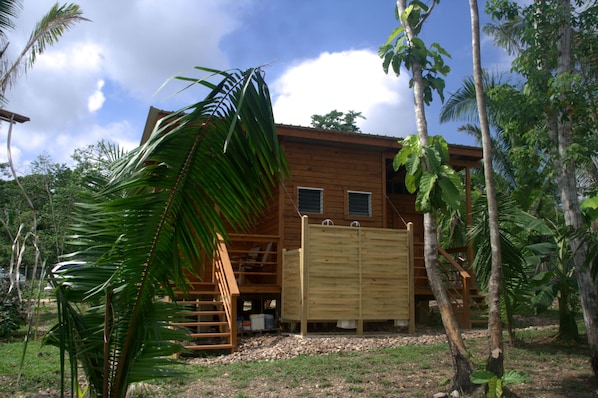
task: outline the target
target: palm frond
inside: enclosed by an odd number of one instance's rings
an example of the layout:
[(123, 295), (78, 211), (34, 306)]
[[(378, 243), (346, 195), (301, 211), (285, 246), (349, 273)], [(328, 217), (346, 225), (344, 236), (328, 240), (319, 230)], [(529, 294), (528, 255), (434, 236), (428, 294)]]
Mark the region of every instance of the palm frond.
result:
[(485, 34), (492, 37), (494, 44), (505, 49), (508, 55), (519, 55), (522, 51), (522, 41), (521, 43), (522, 32), (525, 26), (525, 22), (519, 15), (512, 20), (509, 20), (499, 24), (488, 23), (482, 29)]
[[(0, 38), (6, 39), (6, 32), (9, 30), (14, 29), (15, 25), (14, 23), (19, 14), (22, 9), (22, 0), (3, 0), (0, 4)], [(2, 57), (0, 54), (0, 60)]]
[(2, 69), (2, 74), (0, 77), (0, 92), (2, 95), (6, 92), (7, 88), (13, 85), (22, 69), (26, 71), (33, 65), (38, 56), (44, 52), (47, 46), (53, 45), (62, 35), (66, 31), (79, 21), (90, 21), (82, 16), (82, 11), (77, 4), (69, 4), (59, 5), (57, 2), (50, 10), (36, 25), (25, 46), (16, 60), (9, 65), (6, 69)]
[[(253, 219), (262, 211), (270, 196), (272, 185), (288, 174), (288, 167), (277, 139), (268, 89), (261, 70), (221, 72), (205, 68), (197, 69), (222, 78), (218, 83), (184, 77), (179, 79), (203, 85), (211, 90), (205, 99), (170, 115), (160, 121), (148, 141), (116, 162), (109, 182), (96, 196), (96, 201), (82, 206), (83, 213), (74, 229), (80, 249), (66, 259), (84, 265), (67, 272), (68, 284), (63, 289), (70, 301), (93, 303), (91, 309), (80, 314), (81, 324), (74, 324), (77, 330), (65, 331), (86, 348), (77, 350), (76, 359), (89, 365), (83, 367), (95, 392), (108, 397), (123, 397), (130, 383), (171, 374), (163, 369), (171, 361), (166, 358), (181, 347), (170, 342), (182, 339), (181, 331), (171, 329), (168, 322), (176, 311), (175, 304), (155, 299), (172, 293), (171, 283), (185, 290), (188, 274), (196, 274), (213, 255), (218, 234), (226, 238), (229, 226), (237, 230), (248, 229)], [(102, 374), (102, 383), (98, 382), (97, 374)], [(85, 336), (82, 343), (76, 336)], [(95, 357), (102, 358), (102, 362), (94, 361)]]

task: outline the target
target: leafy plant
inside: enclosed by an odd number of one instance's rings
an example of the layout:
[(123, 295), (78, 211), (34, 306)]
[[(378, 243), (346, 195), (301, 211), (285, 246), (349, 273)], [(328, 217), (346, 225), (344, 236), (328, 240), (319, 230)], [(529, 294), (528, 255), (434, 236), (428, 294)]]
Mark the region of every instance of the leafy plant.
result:
[[(79, 250), (65, 257), (65, 267), (54, 275), (59, 322), (47, 337), (47, 342), (60, 347), (62, 357), (63, 393), (67, 379), (66, 356), (70, 365), (71, 394), (78, 392), (79, 369), (83, 370), (88, 383), (90, 396), (124, 397), (132, 384), (155, 378), (174, 376), (180, 373), (172, 368), (172, 355), (183, 348), (175, 342), (185, 339), (187, 333), (172, 328), (170, 322), (177, 311), (176, 303), (163, 300), (164, 296), (174, 297), (173, 286), (185, 291), (189, 274), (198, 274), (204, 263), (212, 259), (219, 235), (227, 239), (227, 224), (238, 230), (248, 228), (252, 219), (261, 212), (271, 194), (271, 186), (287, 173), (288, 168), (277, 138), (268, 89), (260, 69), (227, 72), (197, 67), (199, 71), (210, 74), (208, 78), (182, 77), (176, 78), (192, 86), (199, 84), (210, 90), (206, 98), (160, 119), (146, 143), (115, 162), (110, 178), (89, 203), (82, 204), (73, 242)], [(210, 77), (222, 79), (216, 83), (210, 82)]]
[[(432, 43), (428, 48), (419, 37), (409, 38), (405, 31), (405, 24), (407, 20), (414, 29), (414, 35), (418, 35), (424, 22), (430, 14), (433, 8), (440, 0), (434, 0), (429, 7), (424, 2), (416, 0), (411, 2), (401, 15), (396, 7), (396, 17), (400, 20), (402, 25), (393, 30), (385, 43), (379, 48), (378, 53), (383, 59), (383, 68), (386, 74), (391, 66), (396, 75), (400, 75), (401, 66), (404, 65), (407, 70), (411, 70), (414, 66), (421, 67), (424, 86), (423, 99), (427, 105), (431, 104), (433, 91), (437, 92), (441, 100), (444, 101), (445, 80), (440, 76), (446, 76), (450, 71), (450, 67), (444, 63), (444, 57), (450, 58), (450, 54), (437, 43)], [(410, 88), (415, 83), (410, 79)]]
[(25, 324), (26, 317), (25, 304), (18, 296), (17, 289), (11, 289), (11, 285), (8, 273), (5, 273), (4, 270), (0, 269), (0, 337), (8, 337), (20, 327)]
[(503, 395), (503, 386), (511, 384), (519, 384), (531, 380), (527, 374), (519, 371), (508, 371), (500, 378), (491, 372), (484, 370), (478, 370), (471, 373), (470, 378), (473, 384), (487, 385), (487, 389), (486, 396), (489, 398), (501, 398)]
[(431, 212), (434, 208), (446, 211), (450, 209), (459, 209), (461, 201), (461, 194), (464, 190), (461, 178), (448, 163), (449, 162), (448, 145), (442, 136), (430, 136), (428, 145), (421, 145), (417, 136), (411, 135), (400, 141), (402, 147), (393, 160), (393, 168), (397, 170), (404, 165), (406, 169), (406, 176), (405, 181), (406, 187), (411, 194), (417, 191), (416, 202), (416, 210), (424, 212)]

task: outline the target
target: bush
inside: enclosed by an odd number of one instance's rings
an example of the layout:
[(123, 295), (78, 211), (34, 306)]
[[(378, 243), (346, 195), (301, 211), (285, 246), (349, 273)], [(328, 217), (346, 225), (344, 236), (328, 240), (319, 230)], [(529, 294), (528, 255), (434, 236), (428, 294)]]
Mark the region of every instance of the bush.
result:
[(12, 289), (9, 294), (10, 282), (8, 274), (0, 271), (0, 338), (10, 337), (20, 326), (25, 324), (26, 316), (25, 305), (19, 299), (16, 289)]

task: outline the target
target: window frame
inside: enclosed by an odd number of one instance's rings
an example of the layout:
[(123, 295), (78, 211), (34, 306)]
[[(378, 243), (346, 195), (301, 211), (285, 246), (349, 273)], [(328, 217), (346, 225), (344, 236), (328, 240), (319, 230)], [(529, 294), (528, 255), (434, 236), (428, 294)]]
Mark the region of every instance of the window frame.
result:
[[(348, 218), (371, 218), (373, 213), (372, 204), (372, 192), (352, 190), (347, 190), (346, 193), (346, 213)], [(367, 195), (367, 205), (368, 207), (367, 211), (367, 215), (362, 213), (358, 214), (351, 214), (351, 194)]]
[[(297, 186), (297, 208), (301, 214), (307, 213), (308, 214), (315, 214), (322, 215), (324, 212), (324, 189), (322, 188), (307, 187), (303, 186)], [(310, 211), (314, 209), (305, 210), (301, 208), (301, 204), (300, 195), (301, 191), (319, 192), (319, 212)]]

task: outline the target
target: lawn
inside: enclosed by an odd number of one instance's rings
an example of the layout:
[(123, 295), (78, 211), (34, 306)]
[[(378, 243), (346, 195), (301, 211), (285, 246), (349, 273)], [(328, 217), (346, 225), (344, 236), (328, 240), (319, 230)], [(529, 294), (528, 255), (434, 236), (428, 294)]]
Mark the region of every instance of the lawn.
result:
[[(180, 365), (189, 373), (187, 377), (175, 380), (159, 381), (138, 387), (132, 396), (137, 397), (389, 397), (431, 397), (435, 392), (444, 391), (453, 371), (446, 343), (422, 346), (416, 345), (366, 352), (348, 352), (311, 356), (305, 355), (282, 361), (265, 361), (234, 363), (226, 365)], [(506, 346), (505, 369), (524, 371), (532, 380), (524, 384), (508, 386), (512, 397), (598, 397), (598, 386), (590, 371), (586, 342), (570, 343), (552, 340), (557, 328), (518, 331), (515, 344)], [(0, 396), (58, 397), (59, 385), (59, 368), (58, 351), (52, 347), (40, 347), (40, 339), (30, 342), (19, 390), (15, 390), (20, 355), (23, 347), (22, 338), (18, 338), (0, 343)], [(466, 341), (476, 367), (483, 367), (486, 353), (486, 339), (475, 339)], [(45, 310), (41, 324), (51, 319), (51, 313)]]

